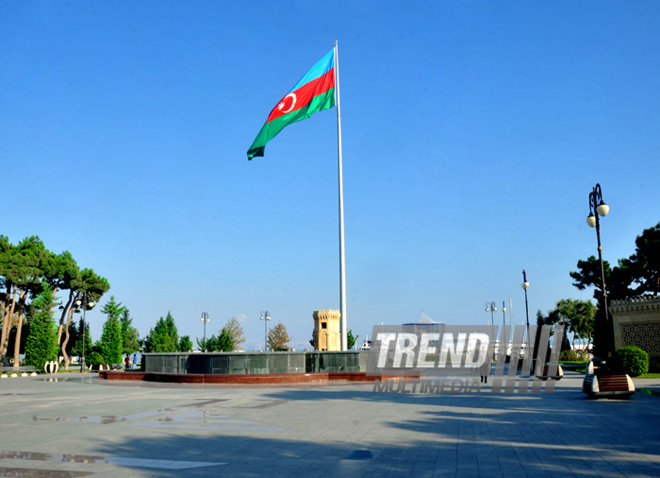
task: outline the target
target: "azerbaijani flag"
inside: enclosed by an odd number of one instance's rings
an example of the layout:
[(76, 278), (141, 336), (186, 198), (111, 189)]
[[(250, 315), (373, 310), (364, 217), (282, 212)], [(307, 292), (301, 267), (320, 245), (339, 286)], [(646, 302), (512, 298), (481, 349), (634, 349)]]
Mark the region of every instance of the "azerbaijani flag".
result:
[(257, 156), (264, 156), (265, 145), (285, 127), (290, 124), (309, 118), (313, 113), (335, 107), (335, 58), (333, 49), (314, 65), (278, 103), (270, 113), (266, 122), (247, 152), (248, 161)]

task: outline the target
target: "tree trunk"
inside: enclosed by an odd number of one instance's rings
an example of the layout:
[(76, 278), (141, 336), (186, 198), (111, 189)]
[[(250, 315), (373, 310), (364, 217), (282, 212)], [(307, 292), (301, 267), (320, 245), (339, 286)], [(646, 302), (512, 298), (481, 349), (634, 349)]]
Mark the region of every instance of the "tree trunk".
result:
[(66, 351), (66, 347), (70, 337), (69, 334), (70, 322), (71, 324), (73, 313), (73, 309), (71, 309), (68, 315), (68, 319), (65, 328), (65, 336), (61, 346), (61, 350), (64, 361), (64, 366), (65, 370), (69, 370), (70, 359)]
[(20, 366), (20, 348), (22, 331), (22, 327), (24, 318), (24, 314), (21, 312), (19, 315), (16, 335), (15, 339), (14, 356), (14, 366), (16, 367)]
[(69, 298), (66, 305), (63, 308), (59, 323), (58, 329), (57, 340), (59, 346), (61, 342), (62, 333), (64, 325), (64, 320), (68, 311), (69, 311), (74, 297), (74, 291), (70, 290)]
[(51, 306), (49, 311), (52, 316), (52, 310), (55, 303), (56, 296), (57, 290), (58, 292), (58, 287), (54, 287), (53, 290), (52, 297)]
[(3, 322), (2, 334), (0, 338), (0, 357), (5, 357), (7, 350), (9, 334), (13, 320), (13, 315), (17, 298), (17, 289), (15, 285), (11, 285), (11, 291), (12, 289), (11, 296), (12, 294), (11, 304), (5, 314)]

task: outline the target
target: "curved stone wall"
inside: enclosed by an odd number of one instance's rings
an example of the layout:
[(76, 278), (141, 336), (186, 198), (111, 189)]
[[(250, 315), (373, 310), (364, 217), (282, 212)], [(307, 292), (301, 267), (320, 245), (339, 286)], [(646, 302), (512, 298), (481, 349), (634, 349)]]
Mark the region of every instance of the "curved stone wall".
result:
[(144, 353), (142, 359), (142, 370), (148, 373), (205, 374), (277, 374), (300, 373), (339, 372), (365, 372), (368, 352), (359, 351), (331, 352), (305, 351), (307, 352), (242, 352), (182, 353)]

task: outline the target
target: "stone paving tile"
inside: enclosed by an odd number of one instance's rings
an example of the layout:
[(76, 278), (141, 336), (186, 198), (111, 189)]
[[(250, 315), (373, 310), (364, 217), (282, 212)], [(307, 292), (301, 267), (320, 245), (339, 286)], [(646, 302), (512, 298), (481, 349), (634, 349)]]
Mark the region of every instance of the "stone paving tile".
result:
[[(568, 374), (554, 394), (512, 395), (485, 393), (470, 395), (376, 394), (370, 385), (351, 385), (275, 388), (239, 388), (108, 384), (88, 375), (71, 374), (58, 382), (27, 378), (6, 379), (0, 382), (3, 405), (0, 411), (0, 469), (34, 470), (34, 476), (86, 476), (80, 475), (150, 477), (261, 476), (471, 476), (539, 477), (575, 476), (660, 476), (660, 396), (637, 394), (627, 401), (586, 400), (580, 391), (581, 377)], [(166, 462), (183, 467), (193, 466), (184, 470), (168, 469)], [(643, 386), (660, 388), (660, 380)], [(13, 452), (23, 455), (5, 458)]]

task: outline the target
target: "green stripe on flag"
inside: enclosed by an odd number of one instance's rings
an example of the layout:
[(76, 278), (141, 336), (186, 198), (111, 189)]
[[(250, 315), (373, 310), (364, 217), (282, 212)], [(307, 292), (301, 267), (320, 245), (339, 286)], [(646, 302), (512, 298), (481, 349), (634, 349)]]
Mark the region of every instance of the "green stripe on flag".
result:
[(307, 106), (283, 116), (277, 118), (265, 124), (250, 147), (247, 154), (249, 160), (257, 156), (264, 156), (265, 145), (279, 133), (282, 129), (288, 125), (308, 118), (313, 114), (319, 111), (329, 109), (335, 106), (335, 89), (331, 88), (324, 94), (314, 97)]

